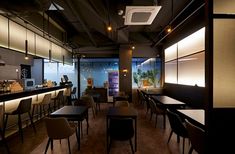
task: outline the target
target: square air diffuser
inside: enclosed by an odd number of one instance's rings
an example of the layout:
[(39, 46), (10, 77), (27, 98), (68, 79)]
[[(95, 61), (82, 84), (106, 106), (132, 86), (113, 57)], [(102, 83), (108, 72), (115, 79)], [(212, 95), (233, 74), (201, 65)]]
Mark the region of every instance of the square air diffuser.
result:
[(126, 6), (125, 15), (125, 19), (124, 24), (127, 25), (150, 25), (153, 21), (156, 16), (161, 8), (161, 6)]

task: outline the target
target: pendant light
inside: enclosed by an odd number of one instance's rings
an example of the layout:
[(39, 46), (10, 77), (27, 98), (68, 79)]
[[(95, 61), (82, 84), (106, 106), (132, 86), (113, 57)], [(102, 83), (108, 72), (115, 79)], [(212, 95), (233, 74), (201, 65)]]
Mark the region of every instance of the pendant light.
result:
[(28, 46), (27, 33), (27, 22), (25, 20), (26, 27), (25, 25), (26, 33), (25, 46), (25, 60), (26, 60), (30, 59), (28, 57)]
[[(169, 23), (166, 29), (167, 34), (168, 33), (171, 33), (172, 31), (172, 27), (170, 23)], [(173, 10), (174, 12), (173, 3), (174, 3), (173, 0), (171, 0), (171, 21), (173, 18)]]

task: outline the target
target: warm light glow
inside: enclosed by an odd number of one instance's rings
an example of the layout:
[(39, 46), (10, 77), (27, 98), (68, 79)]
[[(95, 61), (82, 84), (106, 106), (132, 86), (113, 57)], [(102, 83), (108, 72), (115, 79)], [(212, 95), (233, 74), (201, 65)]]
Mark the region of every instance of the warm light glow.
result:
[(123, 69), (122, 71), (123, 73), (127, 73), (129, 71), (127, 69)]
[(28, 60), (29, 59), (28, 56), (25, 56), (25, 60)]
[(168, 27), (167, 30), (168, 33), (172, 32), (172, 28), (170, 27)]
[(112, 31), (112, 27), (109, 25), (107, 28), (108, 31)]
[(176, 59), (177, 57), (177, 43), (165, 49), (165, 62)]
[(132, 46), (132, 50), (136, 49), (135, 48), (135, 46)]
[(204, 27), (190, 35), (182, 40), (178, 42), (178, 56), (179, 58), (187, 55), (195, 53), (201, 51), (205, 50), (205, 27)]

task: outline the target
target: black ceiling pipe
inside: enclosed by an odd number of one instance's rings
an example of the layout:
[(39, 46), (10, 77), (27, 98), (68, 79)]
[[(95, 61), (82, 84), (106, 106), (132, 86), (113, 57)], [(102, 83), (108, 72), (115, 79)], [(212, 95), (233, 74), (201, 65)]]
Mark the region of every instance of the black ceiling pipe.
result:
[[(170, 21), (168, 25), (167, 25), (158, 33), (157, 37), (154, 38), (156, 38), (160, 37), (167, 27), (168, 26), (172, 24), (186, 9), (190, 6), (191, 6), (191, 4), (196, 0), (193, 0), (189, 2), (186, 6), (186, 8), (185, 6), (183, 10), (182, 10)], [(154, 41), (154, 43), (150, 46), (155, 47), (157, 43), (158, 42), (160, 41)]]
[[(192, 16), (199, 10), (203, 7), (204, 7), (205, 3), (204, 3), (201, 5), (193, 12), (186, 18), (177, 25), (172, 29), (171, 33), (186, 21)], [(158, 41), (154, 43), (153, 47), (156, 46), (170, 34), (169, 32), (168, 34), (167, 34), (159, 40)]]
[(97, 46), (97, 44), (94, 39), (92, 35), (87, 27), (83, 21), (80, 16), (74, 8), (72, 3), (71, 5), (71, 0), (64, 0), (64, 1), (68, 7), (69, 7), (71, 11), (75, 16), (78, 20), (84, 29), (85, 31), (88, 35), (91, 42), (94, 46)]

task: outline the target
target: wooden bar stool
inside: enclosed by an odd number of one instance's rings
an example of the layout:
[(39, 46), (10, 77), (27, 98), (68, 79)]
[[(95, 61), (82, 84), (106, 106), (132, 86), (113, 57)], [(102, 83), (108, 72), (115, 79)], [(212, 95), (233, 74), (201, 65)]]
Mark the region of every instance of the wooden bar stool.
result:
[(52, 98), (51, 98), (54, 102), (54, 110), (56, 110), (56, 107), (57, 105), (59, 109), (60, 107), (60, 105), (63, 104), (64, 106), (64, 95), (63, 97), (64, 91), (62, 90), (60, 91), (59, 91), (56, 97)]
[(42, 101), (38, 102), (37, 100), (33, 105), (32, 117), (33, 115), (34, 117), (34, 111), (36, 106), (38, 110), (38, 107), (40, 107), (40, 119), (42, 116), (42, 109), (44, 113), (44, 116), (46, 116), (45, 106), (48, 106), (48, 114), (50, 114), (52, 112), (51, 107), (51, 94), (45, 94)]
[(5, 137), (5, 132), (7, 124), (8, 116), (11, 115), (18, 115), (18, 121), (19, 133), (21, 137), (21, 141), (23, 142), (23, 133), (22, 126), (21, 115), (25, 113), (28, 113), (31, 123), (31, 124), (33, 127), (35, 133), (36, 133), (36, 129), (33, 122), (33, 119), (30, 113), (32, 101), (32, 98), (27, 98), (29, 99), (22, 99), (19, 104), (16, 110), (12, 111), (5, 112), (4, 114), (6, 117), (4, 125), (4, 135)]

